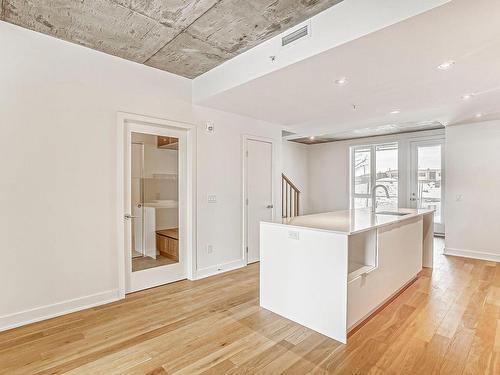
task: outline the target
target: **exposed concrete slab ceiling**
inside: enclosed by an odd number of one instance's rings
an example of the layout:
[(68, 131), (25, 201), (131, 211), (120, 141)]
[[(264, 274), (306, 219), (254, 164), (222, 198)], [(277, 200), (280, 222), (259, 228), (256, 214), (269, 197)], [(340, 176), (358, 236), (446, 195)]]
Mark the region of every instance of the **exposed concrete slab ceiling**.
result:
[(291, 27), (338, 3), (343, 0), (120, 0), (0, 0), (0, 19), (27, 28), (107, 53), (164, 70), (189, 78), (194, 78)]

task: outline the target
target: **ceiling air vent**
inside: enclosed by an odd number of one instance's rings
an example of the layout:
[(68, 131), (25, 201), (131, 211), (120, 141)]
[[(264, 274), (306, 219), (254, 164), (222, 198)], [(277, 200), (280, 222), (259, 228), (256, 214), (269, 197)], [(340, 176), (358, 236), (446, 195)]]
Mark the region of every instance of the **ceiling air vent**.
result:
[(309, 24), (302, 27), (283, 37), (282, 38), (282, 46), (285, 46), (298, 40), (309, 35)]

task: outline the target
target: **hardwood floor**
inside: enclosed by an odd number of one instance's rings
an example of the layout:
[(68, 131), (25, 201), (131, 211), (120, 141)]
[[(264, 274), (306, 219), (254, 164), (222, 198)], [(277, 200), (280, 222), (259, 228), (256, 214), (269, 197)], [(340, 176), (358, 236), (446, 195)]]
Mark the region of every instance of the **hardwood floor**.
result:
[(159, 254), (156, 259), (151, 258), (146, 256), (142, 257), (137, 257), (132, 259), (132, 271), (134, 272), (152, 268), (170, 264), (178, 263), (178, 261), (169, 258), (163, 255)]
[(133, 294), (122, 301), (0, 333), (0, 374), (218, 374), (454, 374), (500, 374), (500, 264), (491, 262), (436, 255), (435, 271), (424, 270), (416, 282), (351, 337), (345, 346), (260, 308), (258, 304), (258, 264), (229, 273), (195, 282), (185, 281)]

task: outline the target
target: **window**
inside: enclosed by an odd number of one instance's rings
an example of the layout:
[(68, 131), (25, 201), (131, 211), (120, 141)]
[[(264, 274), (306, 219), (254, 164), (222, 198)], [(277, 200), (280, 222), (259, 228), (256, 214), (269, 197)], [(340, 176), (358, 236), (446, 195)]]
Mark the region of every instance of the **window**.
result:
[(383, 144), (351, 147), (351, 208), (364, 208), (371, 207), (371, 190), (374, 185), (383, 185), (389, 190), (389, 198), (387, 198), (383, 189), (376, 189), (378, 207), (384, 209), (394, 209), (398, 207), (398, 143), (389, 143)]

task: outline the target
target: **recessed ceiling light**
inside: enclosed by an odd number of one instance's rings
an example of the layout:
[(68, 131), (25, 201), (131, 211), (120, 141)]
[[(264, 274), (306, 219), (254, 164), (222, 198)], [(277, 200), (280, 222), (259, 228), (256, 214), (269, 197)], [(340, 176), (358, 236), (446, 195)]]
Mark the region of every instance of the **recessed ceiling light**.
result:
[(449, 70), (455, 63), (455, 61), (451, 60), (449, 60), (444, 62), (437, 67), (440, 70), (444, 70), (442, 71)]
[(394, 114), (398, 114), (402, 111), (395, 109), (397, 110), (393, 110), (389, 113)]
[(346, 77), (341, 77), (343, 78), (336, 79), (334, 82), (336, 85), (341, 86), (345, 85), (348, 81)]
[(484, 115), (481, 113), (476, 113), (475, 117), (478, 118), (480, 118)]
[(470, 93), (462, 95), (462, 99), (464, 100), (468, 100), (472, 98), (474, 95), (473, 93)]

